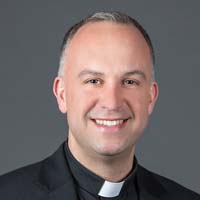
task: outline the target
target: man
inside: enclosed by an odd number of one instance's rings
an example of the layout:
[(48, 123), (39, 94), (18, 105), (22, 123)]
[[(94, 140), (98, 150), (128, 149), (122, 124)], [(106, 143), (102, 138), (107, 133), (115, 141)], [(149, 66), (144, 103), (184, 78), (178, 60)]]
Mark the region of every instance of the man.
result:
[(138, 164), (135, 154), (135, 146), (137, 141), (143, 133), (153, 109), (158, 96), (158, 87), (154, 75), (154, 53), (150, 38), (138, 22), (128, 16), (118, 12), (102, 12), (93, 15), (83, 20), (71, 28), (66, 34), (63, 42), (58, 75), (55, 79), (53, 89), (61, 112), (67, 114), (68, 130), (68, 138), (52, 156), (40, 162), (17, 170), (4, 175), (0, 178), (0, 198), (6, 200), (17, 199), (40, 200), (44, 199), (57, 200), (72, 200), (79, 199), (84, 200), (107, 199), (119, 200), (123, 199), (130, 200), (148, 200), (169, 199), (195, 200), (200, 199), (199, 195), (170, 180), (148, 171)]

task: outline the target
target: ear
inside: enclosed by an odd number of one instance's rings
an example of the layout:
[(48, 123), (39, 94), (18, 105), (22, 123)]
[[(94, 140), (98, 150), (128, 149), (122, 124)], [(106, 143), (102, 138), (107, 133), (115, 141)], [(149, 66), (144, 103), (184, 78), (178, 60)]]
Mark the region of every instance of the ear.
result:
[(65, 91), (64, 82), (62, 77), (56, 77), (54, 81), (53, 88), (53, 92), (57, 100), (58, 105), (59, 109), (62, 113), (66, 113), (67, 111), (66, 100), (66, 96)]
[(148, 107), (149, 116), (153, 111), (154, 107), (158, 97), (159, 90), (157, 82), (153, 81), (151, 84), (150, 89), (150, 97), (149, 108)]

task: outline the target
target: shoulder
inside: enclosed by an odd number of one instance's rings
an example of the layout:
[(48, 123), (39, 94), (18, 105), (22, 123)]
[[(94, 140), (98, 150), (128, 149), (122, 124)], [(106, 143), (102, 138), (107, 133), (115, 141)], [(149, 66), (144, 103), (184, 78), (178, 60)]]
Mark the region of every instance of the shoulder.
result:
[(22, 199), (22, 195), (23, 197), (27, 195), (26, 193), (29, 193), (30, 196), (37, 189), (38, 192), (38, 181), (37, 183), (39, 172), (40, 172), (41, 164), (43, 162), (38, 162), (33, 164), (32, 164), (18, 169), (5, 174), (0, 176), (0, 198), (4, 197), (6, 199)]
[(34, 180), (34, 177), (37, 176), (38, 172), (40, 168), (40, 162), (37, 163), (33, 164), (32, 164), (15, 170), (7, 173), (3, 175), (0, 176), (0, 188), (7, 185), (16, 185), (18, 183), (22, 184), (20, 183), (27, 182), (29, 180)]
[(67, 164), (63, 148), (63, 143), (55, 152), (43, 160), (39, 162), (23, 167), (0, 176), (0, 199), (13, 200), (20, 200), (25, 199), (34, 200), (43, 198), (51, 192), (60, 187), (66, 183), (71, 183), (72, 181), (71, 175)]
[(166, 192), (166, 199), (170, 199), (171, 200), (175, 199), (188, 200), (200, 200), (200, 195), (195, 192), (190, 190), (178, 183), (170, 179), (160, 175), (154, 172), (150, 171), (145, 168), (141, 166), (138, 167), (138, 172), (143, 180), (144, 181), (146, 181), (147, 185), (147, 187), (152, 188), (151, 184), (154, 183), (161, 185), (161, 186)]

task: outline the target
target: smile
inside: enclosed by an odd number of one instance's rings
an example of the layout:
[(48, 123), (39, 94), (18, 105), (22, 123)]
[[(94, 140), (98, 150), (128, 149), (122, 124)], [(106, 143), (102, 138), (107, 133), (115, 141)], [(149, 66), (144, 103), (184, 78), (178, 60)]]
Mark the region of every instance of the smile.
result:
[(119, 120), (108, 120), (94, 119), (94, 122), (99, 125), (108, 126), (109, 126), (109, 127), (122, 125), (125, 121), (128, 121), (126, 120), (121, 119)]

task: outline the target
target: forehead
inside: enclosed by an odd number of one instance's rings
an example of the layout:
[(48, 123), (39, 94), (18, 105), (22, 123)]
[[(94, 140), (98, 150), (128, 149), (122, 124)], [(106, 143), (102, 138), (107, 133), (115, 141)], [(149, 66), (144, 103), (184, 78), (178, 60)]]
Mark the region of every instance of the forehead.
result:
[[(131, 41), (135, 43), (134, 46), (138, 45), (140, 42), (140, 46), (142, 45), (148, 48), (149, 48), (146, 41), (141, 33), (134, 25), (130, 24), (123, 24), (114, 22), (106, 21), (101, 21), (99, 22), (90, 22), (86, 24), (79, 28), (77, 32), (74, 35), (69, 43), (74, 43), (78, 41), (84, 42), (86, 43), (91, 41), (92, 40), (96, 40), (95, 43), (101, 42), (105, 42), (107, 39), (107, 42), (111, 43), (115, 39), (119, 40), (120, 39), (124, 41), (122, 42), (127, 42), (129, 43)], [(117, 43), (117, 40), (113, 42)]]
[(149, 66), (151, 62), (151, 57), (150, 50), (145, 40), (139, 30), (132, 25), (119, 24), (112, 22), (93, 22), (87, 24), (80, 28), (71, 40), (68, 45), (66, 52), (66, 65), (72, 66), (83, 65), (87, 65), (91, 64), (94, 66), (98, 65), (102, 67), (103, 65), (116, 66), (116, 70), (118, 65), (128, 67), (128, 65), (141, 66)]

